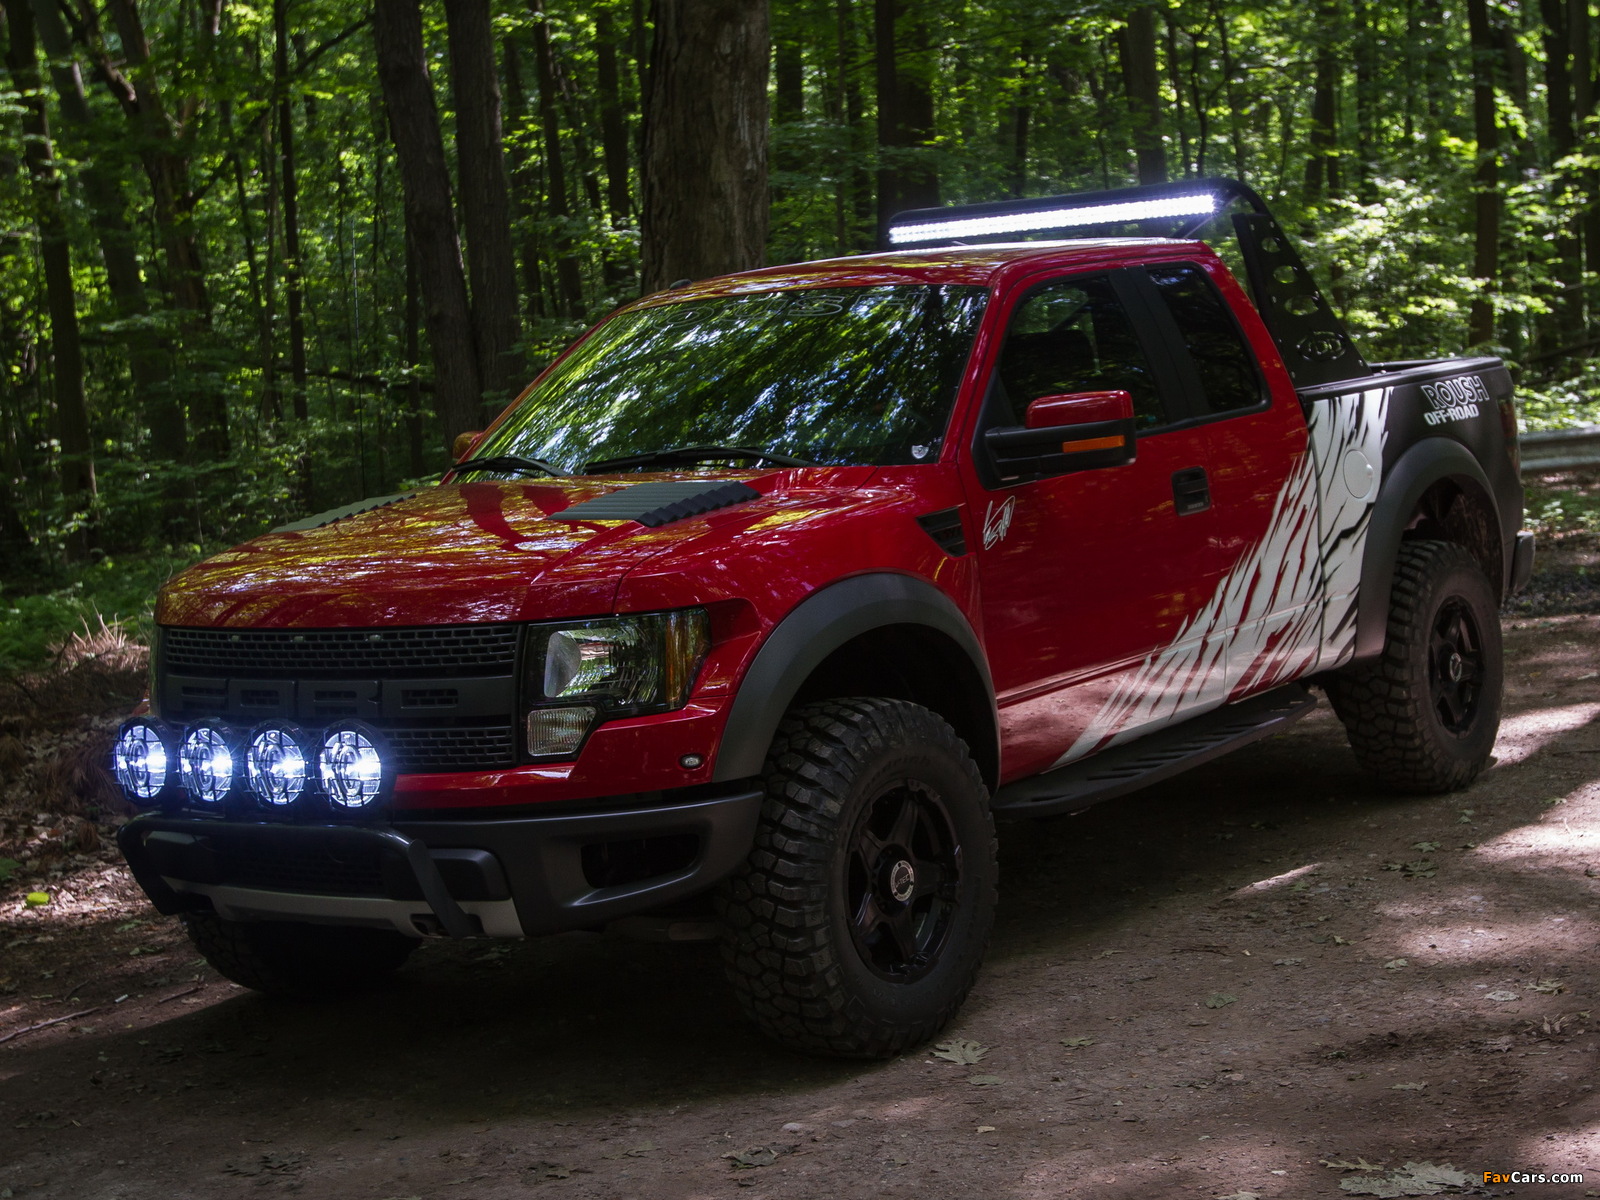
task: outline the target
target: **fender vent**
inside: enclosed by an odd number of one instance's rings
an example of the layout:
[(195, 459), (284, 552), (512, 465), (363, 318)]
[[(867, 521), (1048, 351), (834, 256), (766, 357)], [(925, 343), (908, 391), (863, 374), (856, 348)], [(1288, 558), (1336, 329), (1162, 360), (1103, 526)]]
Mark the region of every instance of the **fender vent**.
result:
[(577, 521), (630, 520), (651, 528), (760, 498), (762, 493), (740, 482), (713, 484), (693, 480), (649, 482), (626, 487), (578, 504), (551, 515), (551, 519)]
[(947, 555), (959, 557), (968, 553), (959, 506), (919, 516), (918, 523)]

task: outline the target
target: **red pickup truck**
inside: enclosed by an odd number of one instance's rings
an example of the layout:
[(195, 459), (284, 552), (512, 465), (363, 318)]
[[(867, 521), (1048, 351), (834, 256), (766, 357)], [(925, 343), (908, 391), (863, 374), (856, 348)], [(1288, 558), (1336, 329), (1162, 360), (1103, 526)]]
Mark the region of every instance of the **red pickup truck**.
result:
[[(1362, 763), (1396, 789), (1463, 788), (1487, 763), (1498, 725), (1502, 676), (1498, 603), (1530, 573), (1509, 375), (1497, 358), (1366, 364), (1261, 200), (1240, 183), (1216, 180), (901, 215), (884, 252), (686, 282), (620, 309), (571, 346), (473, 443), (442, 484), (345, 508), (272, 531), (194, 566), (161, 590), (149, 706), (119, 731), (113, 769), (128, 795), (151, 810), (125, 824), (119, 841), (139, 882), (225, 976), (268, 992), (308, 995), (377, 981), (426, 937), (518, 937), (623, 924), (720, 937), (732, 987), (757, 1026), (793, 1048), (836, 1055), (889, 1056), (932, 1036), (956, 1012), (980, 967), (997, 899), (994, 818), (1054, 816), (1129, 791), (1283, 728), (1328, 694)], [(1255, 304), (1200, 232), (1228, 225)]]

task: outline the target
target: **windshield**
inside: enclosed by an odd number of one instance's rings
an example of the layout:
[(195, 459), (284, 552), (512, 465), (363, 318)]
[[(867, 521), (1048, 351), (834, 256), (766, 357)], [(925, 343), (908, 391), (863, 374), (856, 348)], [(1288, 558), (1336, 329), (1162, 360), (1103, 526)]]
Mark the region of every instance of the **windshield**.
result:
[(825, 464), (912, 464), (935, 460), (986, 294), (972, 286), (897, 285), (784, 291), (687, 301), (623, 313), (600, 327), (524, 398), (498, 430), (475, 449), (474, 457), (519, 456), (578, 472), (588, 463), (686, 446), (750, 447)]

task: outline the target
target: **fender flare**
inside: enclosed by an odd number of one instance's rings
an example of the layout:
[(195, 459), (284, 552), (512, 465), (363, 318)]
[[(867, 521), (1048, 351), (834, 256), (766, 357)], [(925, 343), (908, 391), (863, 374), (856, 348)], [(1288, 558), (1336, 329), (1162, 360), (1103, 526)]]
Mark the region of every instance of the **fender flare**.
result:
[[(1386, 645), (1388, 611), (1395, 566), (1408, 520), (1428, 488), (1444, 479), (1473, 484), (1499, 527), (1499, 513), (1492, 487), (1480, 463), (1464, 445), (1448, 438), (1434, 437), (1421, 440), (1405, 451), (1384, 478), (1369, 518), (1369, 531), (1363, 553), (1358, 604), (1354, 662), (1379, 658)], [(1498, 589), (1504, 585), (1503, 579), (1492, 581)]]
[(913, 576), (885, 572), (850, 577), (810, 595), (787, 614), (767, 635), (738, 686), (717, 751), (713, 780), (721, 782), (759, 775), (778, 726), (804, 682), (829, 655), (851, 640), (874, 629), (899, 625), (921, 625), (948, 636), (966, 655), (984, 686), (993, 730), (998, 731), (998, 718), (988, 661), (974, 631), (957, 605), (935, 586)]

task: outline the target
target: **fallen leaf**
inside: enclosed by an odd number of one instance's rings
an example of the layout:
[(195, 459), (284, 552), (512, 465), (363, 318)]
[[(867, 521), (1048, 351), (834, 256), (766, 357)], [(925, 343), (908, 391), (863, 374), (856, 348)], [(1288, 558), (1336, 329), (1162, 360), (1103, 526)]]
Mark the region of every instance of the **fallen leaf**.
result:
[(1206, 1007), (1213, 1009), (1219, 1009), (1237, 1002), (1237, 997), (1233, 995), (1219, 992), (1209, 995), (1205, 1002)]
[(753, 1147), (743, 1151), (725, 1153), (721, 1157), (731, 1160), (734, 1169), (746, 1169), (764, 1167), (772, 1164), (778, 1156), (776, 1151), (769, 1147)]
[(48, 905), (50, 902), (50, 898), (48, 894), (44, 892), (29, 892), (25, 898), (25, 905), (29, 907), (39, 907)]
[(977, 1063), (987, 1056), (989, 1048), (969, 1039), (952, 1039), (937, 1044), (932, 1052), (934, 1057), (961, 1065), (969, 1065)]
[(1485, 999), (1497, 1002), (1507, 1002), (1519, 1000), (1521, 998), (1518, 992), (1506, 990), (1496, 990), (1486, 994)]
[(1217, 1200), (1261, 1200), (1260, 1195), (1256, 1193), (1245, 1191), (1240, 1191), (1224, 1196), (1218, 1197)]
[(1106, 949), (1098, 953), (1095, 957), (1100, 958), (1107, 958), (1114, 955), (1125, 953), (1123, 950)]
[(1384, 1176), (1361, 1176), (1347, 1177), (1339, 1182), (1342, 1189), (1356, 1195), (1368, 1195), (1385, 1198), (1422, 1196), (1439, 1194), (1446, 1187), (1464, 1187), (1470, 1182), (1467, 1175), (1448, 1164), (1408, 1162)]
[(1421, 841), (1413, 844), (1412, 848), (1423, 853), (1430, 853), (1439, 849), (1441, 843), (1434, 841)]
[(1300, 965), (1304, 962), (1303, 958), (1295, 957), (1288, 957), (1275, 960), (1273, 965), (1284, 966), (1291, 966)]
[(573, 1170), (565, 1165), (546, 1162), (540, 1164), (544, 1168), (542, 1174), (543, 1178), (561, 1180), (570, 1178)]
[(1424, 1082), (1406, 1082), (1390, 1085), (1390, 1090), (1424, 1090), (1428, 1085)]
[(1390, 970), (1398, 970), (1406, 967), (1410, 964), (1406, 958), (1396, 958), (1388, 961), (1383, 964), (1384, 968)]
[(981, 1125), (976, 1127), (976, 1133), (985, 1133), (997, 1131), (997, 1127), (990, 1125)]
[(1566, 985), (1561, 981), (1546, 978), (1531, 985), (1530, 990), (1536, 993), (1548, 995), (1559, 994), (1566, 991)]
[(1003, 1081), (1001, 1077), (994, 1075), (983, 1074), (985, 1075), (972, 1075), (968, 1077), (969, 1084), (980, 1086), (986, 1086), (999, 1084)]
[(1094, 1045), (1096, 1040), (1091, 1037), (1085, 1036), (1060, 1039), (1060, 1044), (1069, 1048), (1079, 1048)]
[(1326, 1160), (1319, 1160), (1320, 1164), (1329, 1168), (1342, 1171), (1355, 1170), (1363, 1170), (1374, 1171), (1383, 1169), (1383, 1164), (1369, 1162), (1362, 1156), (1358, 1156), (1355, 1162), (1350, 1162), (1342, 1159)]

